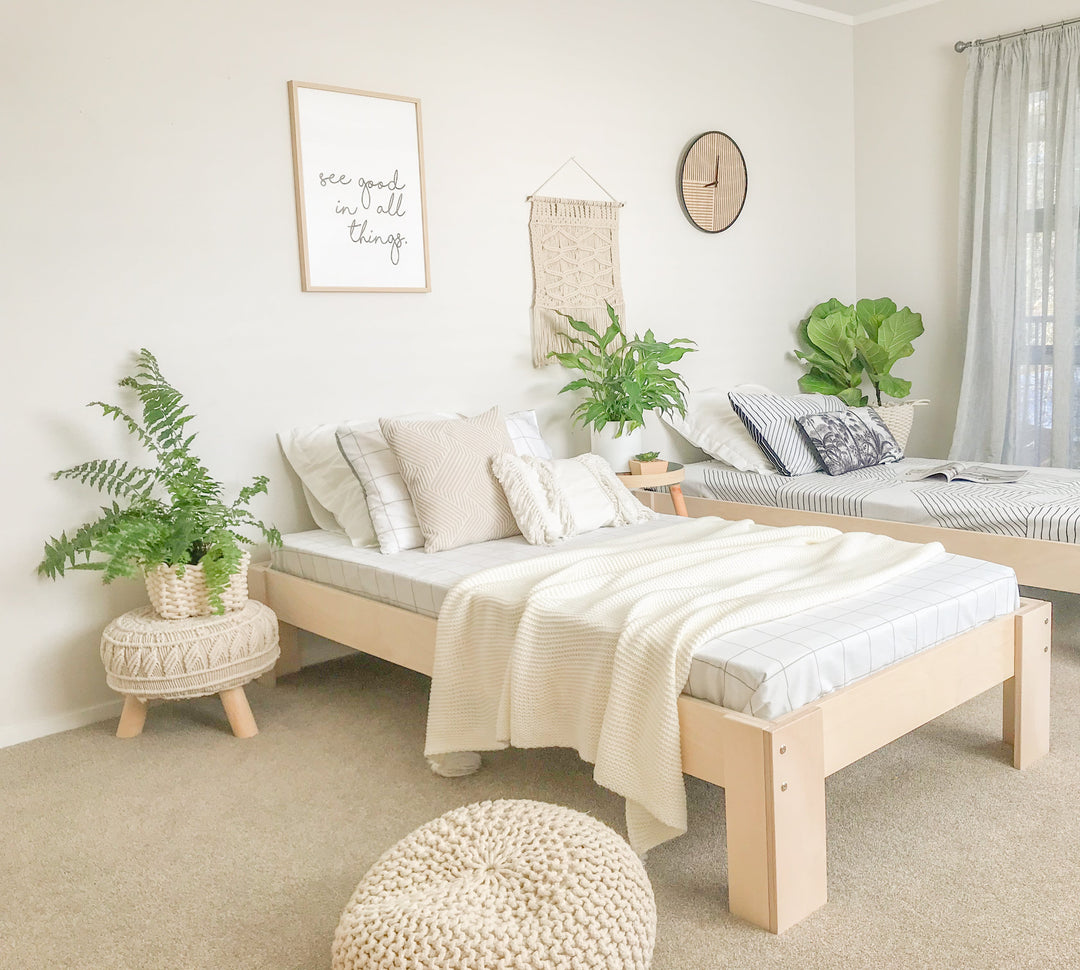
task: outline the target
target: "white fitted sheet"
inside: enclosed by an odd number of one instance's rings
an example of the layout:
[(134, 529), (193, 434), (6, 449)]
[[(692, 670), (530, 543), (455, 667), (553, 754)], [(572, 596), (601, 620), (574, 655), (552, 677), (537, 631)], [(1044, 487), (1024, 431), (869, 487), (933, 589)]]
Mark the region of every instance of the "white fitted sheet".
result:
[(958, 481), (948, 483), (938, 480), (907, 482), (897, 479), (898, 472), (940, 465), (942, 461), (908, 457), (899, 462), (862, 469), (834, 477), (820, 471), (792, 477), (740, 471), (716, 460), (685, 465), (684, 495), (771, 507), (844, 515), (1080, 544), (1080, 472), (1071, 469), (1030, 468), (1019, 482), (993, 485)]
[[(722, 706), (772, 720), (877, 670), (1018, 608), (1018, 592), (1014, 572), (1008, 567), (945, 554), (929, 566), (850, 600), (727, 634), (706, 644), (694, 657), (685, 692)], [(549, 553), (551, 547), (531, 546), (518, 536), (432, 554), (411, 550), (387, 556), (374, 549), (356, 549), (342, 536), (317, 530), (284, 536), (283, 548), (273, 551), (273, 568), (429, 616), (437, 616), (446, 593), (459, 579), (486, 568)], [(564, 542), (558, 549), (591, 544), (627, 534), (627, 529), (643, 534), (669, 525), (674, 517), (666, 517), (621, 529), (604, 529)]]

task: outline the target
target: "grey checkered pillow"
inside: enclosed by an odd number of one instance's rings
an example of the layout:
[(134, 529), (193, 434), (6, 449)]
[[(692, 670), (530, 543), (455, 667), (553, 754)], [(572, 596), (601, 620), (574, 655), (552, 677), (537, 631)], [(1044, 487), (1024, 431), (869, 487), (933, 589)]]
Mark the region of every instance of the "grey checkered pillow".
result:
[(342, 425), (337, 429), (336, 438), (341, 452), (362, 486), (368, 510), (381, 553), (388, 554), (422, 547), (424, 542), (411, 497), (402, 477), (398, 461), (380, 430), (378, 421)]

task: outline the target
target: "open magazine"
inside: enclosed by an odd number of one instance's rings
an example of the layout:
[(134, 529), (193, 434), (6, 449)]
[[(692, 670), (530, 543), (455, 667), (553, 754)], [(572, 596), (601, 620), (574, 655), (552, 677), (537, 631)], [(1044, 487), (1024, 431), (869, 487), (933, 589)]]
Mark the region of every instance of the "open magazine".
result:
[(901, 480), (912, 482), (942, 477), (947, 483), (956, 480), (988, 484), (1009, 483), (1018, 481), (1026, 475), (1026, 470), (960, 462), (948, 462), (926, 468), (906, 469), (897, 473)]

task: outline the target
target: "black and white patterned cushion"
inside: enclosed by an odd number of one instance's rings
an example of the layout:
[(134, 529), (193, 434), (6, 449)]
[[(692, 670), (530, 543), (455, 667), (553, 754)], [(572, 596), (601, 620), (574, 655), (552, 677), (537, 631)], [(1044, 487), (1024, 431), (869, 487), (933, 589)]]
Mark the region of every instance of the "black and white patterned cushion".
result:
[(903, 458), (902, 450), (882, 420), (868, 407), (800, 416), (795, 418), (830, 475), (841, 475), (855, 470), (897, 461)]
[(744, 424), (751, 436), (778, 471), (787, 476), (794, 476), (822, 470), (823, 466), (816, 452), (812, 449), (804, 432), (795, 421), (799, 417), (826, 412), (838, 412), (846, 410), (845, 405), (837, 397), (815, 394), (805, 394), (786, 397), (742, 394), (732, 391), (729, 396), (732, 407)]

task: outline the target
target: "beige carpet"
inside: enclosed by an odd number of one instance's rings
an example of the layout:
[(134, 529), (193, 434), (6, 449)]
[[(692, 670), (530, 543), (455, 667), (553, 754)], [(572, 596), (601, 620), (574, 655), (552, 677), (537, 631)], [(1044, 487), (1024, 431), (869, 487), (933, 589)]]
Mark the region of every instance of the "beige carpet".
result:
[[(248, 691), (262, 733), (248, 742), (232, 739), (216, 698), (152, 707), (144, 736), (129, 742), (113, 739), (114, 721), (0, 751), (0, 968), (71, 968), (325, 969), (339, 912), (363, 873), (385, 848), (419, 824), (457, 805), (490, 797), (540, 798), (585, 810), (621, 828), (621, 800), (592, 783), (588, 767), (565, 750), (492, 754), (478, 776), (450, 781), (432, 776), (422, 758), (426, 679), (360, 655), (310, 668), (270, 690), (254, 686)], [(689, 780), (691, 834), (652, 851), (648, 863), (660, 910), (656, 970), (695, 968), (1041, 968), (1080, 967), (1080, 598), (1061, 598), (1054, 650), (1052, 754), (1028, 772), (1014, 772), (998, 738), (999, 698), (987, 694), (828, 780), (829, 904), (783, 936), (776, 938), (729, 917), (726, 906), (723, 792)]]

